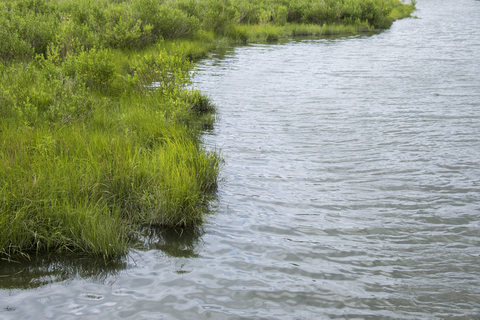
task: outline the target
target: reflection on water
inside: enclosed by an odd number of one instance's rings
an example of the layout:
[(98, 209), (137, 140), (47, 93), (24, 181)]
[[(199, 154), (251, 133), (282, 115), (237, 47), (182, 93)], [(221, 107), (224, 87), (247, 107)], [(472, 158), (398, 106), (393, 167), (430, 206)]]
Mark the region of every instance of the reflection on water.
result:
[(53, 254), (34, 256), (31, 260), (21, 259), (0, 261), (0, 289), (10, 290), (15, 289), (34, 289), (54, 283), (68, 284), (77, 279), (84, 279), (99, 284), (114, 283), (119, 273), (136, 264), (136, 260), (142, 251), (155, 251), (157, 256), (176, 259), (175, 264), (175, 272), (184, 272), (191, 268), (188, 259), (197, 258), (199, 252), (202, 248), (201, 237), (204, 232), (201, 228), (191, 229), (175, 228), (171, 229), (155, 228), (149, 228), (142, 231), (139, 242), (136, 246), (137, 250), (132, 252), (128, 257), (106, 261), (102, 258), (93, 258), (80, 254)]
[(8, 261), (0, 261), (0, 289), (12, 290), (13, 289), (34, 289), (57, 282), (62, 282), (67, 283), (77, 278), (87, 279), (100, 284), (105, 284), (106, 280), (115, 277), (120, 271), (125, 269), (127, 265), (126, 261), (118, 260), (106, 261), (103, 259), (95, 259), (86, 256), (69, 254), (53, 254), (38, 256), (30, 260)]
[(141, 245), (144, 250), (159, 250), (166, 256), (172, 258), (197, 258), (199, 250), (202, 248), (201, 237), (204, 232), (201, 228), (173, 228), (169, 229), (159, 228), (148, 228), (143, 231), (141, 237)]

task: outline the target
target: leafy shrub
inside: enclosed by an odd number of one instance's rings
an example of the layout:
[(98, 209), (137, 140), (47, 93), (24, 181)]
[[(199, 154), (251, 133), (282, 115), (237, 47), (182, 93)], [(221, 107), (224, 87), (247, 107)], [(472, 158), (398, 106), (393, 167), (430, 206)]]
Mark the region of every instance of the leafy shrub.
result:
[[(200, 25), (199, 19), (171, 5), (163, 4), (158, 1), (152, 0), (136, 0), (133, 4), (134, 10), (143, 24), (151, 26), (151, 33), (153, 37), (152, 42), (162, 38), (167, 39), (178, 38), (193, 34), (199, 29)], [(188, 3), (184, 3), (183, 7), (192, 9), (192, 7), (188, 7)]]
[(301, 23), (302, 21), (303, 13), (305, 5), (300, 4), (302, 3), (296, 2), (292, 2), (292, 3), (288, 5), (289, 10), (288, 11), (287, 22), (292, 23)]
[(234, 5), (228, 0), (209, 0), (207, 3), (204, 16), (203, 26), (208, 30), (212, 30), (218, 34), (226, 34), (229, 28), (236, 20), (238, 12)]
[(57, 11), (58, 9), (56, 1), (42, 0), (24, 0), (22, 1), (5, 1), (8, 3), (12, 3), (16, 10), (24, 14), (27, 13), (32, 13), (36, 15), (46, 15), (51, 14)]
[(6, 21), (4, 19), (0, 18), (0, 37), (0, 60), (6, 62), (14, 59), (21, 60), (25, 60), (34, 56), (34, 52), (31, 46), (23, 39), (16, 33), (9, 31)]
[[(10, 5), (4, 4), (0, 8), (0, 57), (5, 61), (15, 58), (24, 60), (28, 58), (32, 59), (37, 54), (46, 54), (47, 47), (55, 38), (58, 26), (58, 20), (54, 15), (49, 13), (55, 8), (46, 5), (40, 6), (45, 1), (39, 1), (35, 7), (36, 1), (31, 0), (23, 2), (15, 2)], [(34, 8), (29, 10), (28, 4), (31, 4)]]
[(112, 48), (129, 48), (142, 47), (149, 43), (151, 38), (151, 34), (153, 27), (151, 24), (143, 24), (141, 20), (137, 19), (131, 9), (124, 6), (120, 6), (116, 7), (110, 8), (105, 12), (105, 21), (103, 35), (102, 37), (106, 46)]
[(99, 102), (86, 89), (83, 83), (75, 79), (66, 77), (62, 72), (61, 68), (57, 66), (50, 60), (39, 58), (39, 63), (19, 64), (5, 68), (1, 75), (0, 92), (0, 99), (2, 106), (0, 113), (1, 117), (21, 124), (34, 125), (43, 121), (67, 123), (79, 119), (84, 119)]
[(381, 0), (356, 0), (358, 1), (349, 0), (344, 4), (343, 11), (344, 9), (343, 17), (345, 21), (349, 22), (353, 22), (357, 20), (362, 21), (367, 21), (369, 24), (378, 28), (385, 28), (390, 26), (392, 22), (388, 17), (392, 9), (391, 7), (385, 5), (385, 1)]
[(234, 25), (229, 29), (228, 35), (231, 39), (245, 43), (246, 43), (249, 37), (247, 30), (244, 27), (240, 26)]
[(63, 66), (66, 76), (73, 78), (77, 78), (85, 84), (87, 88), (90, 88), (98, 90), (109, 90), (116, 76), (115, 67), (113, 60), (113, 56), (108, 49), (98, 49), (94, 48), (87, 51), (83, 51), (75, 55), (68, 55)]
[(309, 6), (304, 12), (303, 17), (303, 21), (306, 23), (311, 23), (323, 25), (324, 24), (330, 24), (339, 20), (339, 9), (338, 2), (328, 1), (323, 2), (314, 3)]
[(202, 7), (197, 0), (180, 0), (176, 1), (176, 7), (181, 10), (187, 14), (187, 16), (192, 17), (200, 18), (203, 14), (203, 9)]
[(243, 0), (245, 1), (242, 1), (236, 2), (237, 10), (237, 18), (239, 23), (242, 24), (253, 24), (258, 22), (258, 18), (259, 4), (253, 4), (252, 2)]
[(287, 23), (288, 15), (288, 10), (286, 6), (281, 5), (281, 6), (278, 7), (275, 18), (275, 23), (282, 26), (286, 24)]
[(131, 85), (141, 92), (150, 89), (153, 82), (159, 90), (167, 94), (184, 87), (191, 83), (191, 76), (190, 72), (194, 63), (186, 58), (181, 48), (177, 46), (169, 53), (159, 47), (157, 52), (140, 57), (131, 67), (132, 73), (129, 79)]

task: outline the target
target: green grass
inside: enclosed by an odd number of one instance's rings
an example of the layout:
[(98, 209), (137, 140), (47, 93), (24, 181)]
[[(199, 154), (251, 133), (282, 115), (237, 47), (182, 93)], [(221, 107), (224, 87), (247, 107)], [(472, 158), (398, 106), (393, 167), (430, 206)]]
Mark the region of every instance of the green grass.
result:
[[(161, 48), (151, 48), (148, 52), (131, 57), (128, 61), (118, 53), (112, 55), (112, 64), (108, 73), (112, 79), (82, 69), (86, 61), (95, 65), (96, 61), (90, 57), (76, 59), (72, 68), (85, 79), (79, 80), (68, 75), (70, 69), (64, 70), (64, 64), (55, 65), (51, 56), (36, 63), (10, 65), (2, 75), (4, 112), (0, 126), (0, 231), (0, 253), (7, 257), (34, 252), (55, 251), (79, 251), (108, 258), (126, 253), (137, 229), (146, 225), (177, 226), (184, 227), (202, 224), (209, 193), (216, 188), (219, 165), (218, 156), (202, 149), (200, 142), (201, 127), (214, 108), (199, 92), (186, 89), (191, 80), (189, 73), (192, 65), (186, 58), (182, 46), (169, 46), (170, 53)], [(58, 90), (46, 90), (60, 84), (81, 82), (91, 78), (95, 79), (85, 86), (72, 84), (69, 89), (72, 96), (91, 103), (71, 107), (63, 105), (70, 96), (59, 96)], [(134, 74), (123, 75), (114, 71), (134, 68)], [(155, 79), (162, 83), (160, 88), (153, 89), (148, 86)], [(21, 89), (25, 87), (33, 88), (36, 84), (46, 88), (41, 91)], [(17, 77), (11, 77), (16, 69)], [(43, 84), (39, 79), (51, 83)], [(93, 81), (99, 78), (105, 81)]]
[(397, 20), (402, 19), (407, 17), (411, 17), (411, 15), (415, 10), (416, 1), (412, 0), (410, 4), (404, 4), (398, 5), (393, 7), (391, 13), (389, 14), (389, 18), (393, 20)]
[(24, 128), (20, 130), (5, 124), (1, 125), (2, 134), (0, 158), (0, 178), (2, 182), (0, 193), (0, 229), (2, 233), (0, 244), (3, 253), (10, 256), (20, 252), (62, 250), (79, 250), (96, 255), (110, 256), (125, 253), (136, 225), (191, 226), (202, 222), (208, 193), (216, 188), (218, 169), (218, 159), (216, 155), (205, 151), (200, 147), (197, 138), (183, 125), (170, 123), (163, 113), (158, 113), (154, 98), (135, 104), (131, 99), (126, 103), (117, 105), (114, 118), (105, 109), (96, 113), (89, 124), (77, 124), (53, 129), (46, 125)]

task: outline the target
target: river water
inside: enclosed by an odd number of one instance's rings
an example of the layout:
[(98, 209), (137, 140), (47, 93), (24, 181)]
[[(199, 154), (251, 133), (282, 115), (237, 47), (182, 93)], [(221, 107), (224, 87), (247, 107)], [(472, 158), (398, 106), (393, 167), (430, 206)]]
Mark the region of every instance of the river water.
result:
[(150, 250), (134, 252), (124, 261), (107, 268), (94, 261), (71, 258), (58, 258), (25, 263), (0, 265), (0, 319), (480, 319), (480, 0), (418, 0), (417, 18), (398, 21), (388, 30), (381, 33), (338, 38), (294, 39), (284, 43), (247, 45), (218, 52), (199, 64), (196, 86), (209, 95), (218, 108), (218, 119), (214, 129), (206, 134), (206, 146), (222, 151), (225, 161), (214, 211), (201, 231), (179, 235), (173, 231), (161, 234), (151, 240)]

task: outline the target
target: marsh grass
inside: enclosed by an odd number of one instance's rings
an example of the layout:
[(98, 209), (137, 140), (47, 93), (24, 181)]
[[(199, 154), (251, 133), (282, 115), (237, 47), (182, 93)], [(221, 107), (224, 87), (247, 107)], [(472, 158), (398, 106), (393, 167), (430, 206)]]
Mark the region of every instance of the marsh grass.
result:
[(412, 0), (410, 4), (403, 4), (395, 6), (392, 7), (392, 10), (389, 15), (389, 18), (393, 20), (397, 20), (409, 17), (411, 17), (411, 15), (415, 10), (416, 1)]
[(299, 36), (345, 35), (354, 34), (361, 32), (373, 31), (375, 29), (366, 22), (357, 21), (357, 23), (345, 25), (343, 24), (320, 25), (310, 24), (288, 24), (280, 26), (271, 24), (259, 25), (238, 25), (232, 27), (228, 36), (236, 42), (244, 43), (251, 42), (262, 42), (275, 41), (283, 38)]
[[(127, 59), (116, 53), (102, 52), (112, 58), (109, 65), (97, 56), (98, 50), (85, 51), (75, 59), (66, 58), (64, 63), (55, 64), (55, 54), (37, 62), (13, 64), (3, 73), (4, 81), (2, 117), (0, 124), (0, 211), (0, 252), (6, 257), (43, 252), (63, 252), (78, 251), (107, 258), (124, 255), (134, 239), (136, 229), (144, 225), (179, 226), (184, 227), (201, 224), (209, 193), (216, 189), (219, 166), (218, 156), (201, 148), (200, 127), (214, 109), (206, 97), (187, 87), (191, 82), (191, 63), (181, 45), (171, 45), (168, 49), (156, 47)], [(40, 99), (36, 90), (23, 90), (23, 87), (34, 88), (38, 81), (53, 78), (50, 83), (79, 83), (78, 88), (72, 85), (71, 94), (93, 102), (87, 108), (79, 107), (59, 109), (64, 106), (61, 99), (56, 105), (58, 90), (38, 91), (43, 95)], [(108, 72), (84, 68), (102, 62)], [(156, 80), (162, 85), (157, 89), (146, 85)], [(134, 70), (130, 73), (122, 74), (115, 70)], [(13, 69), (21, 76), (12, 79)]]
[(347, 34), (386, 28), (396, 19), (409, 16), (416, 3), (404, 4), (397, 0), (304, 0), (293, 2), (282, 0), (237, 1), (223, 0), (179, 0), (166, 2), (150, 0), (111, 1), (107, 0), (5, 0), (0, 2), (0, 255), (5, 259), (47, 252), (81, 252), (106, 259), (124, 256), (130, 246), (138, 242), (139, 230), (146, 227), (177, 228), (196, 228), (204, 219), (210, 196), (216, 190), (221, 157), (202, 148), (201, 133), (213, 125), (215, 108), (206, 97), (192, 88), (193, 61), (205, 57), (213, 49), (235, 43), (253, 41), (270, 41), (297, 35)]
[(149, 108), (150, 104), (134, 108), (118, 107), (119, 117), (112, 123), (111, 119), (96, 115), (89, 126), (80, 125), (65, 127), (54, 130), (45, 126), (20, 131), (4, 125), (2, 129), (2, 143), (0, 156), (2, 188), (0, 192), (1, 206), (0, 226), (2, 233), (0, 245), (3, 253), (9, 256), (22, 252), (79, 250), (95, 255), (112, 256), (125, 253), (135, 225), (189, 226), (202, 222), (202, 212), (205, 208), (208, 192), (215, 189), (218, 171), (218, 157), (201, 149), (189, 129), (182, 125), (172, 125), (160, 115)]

